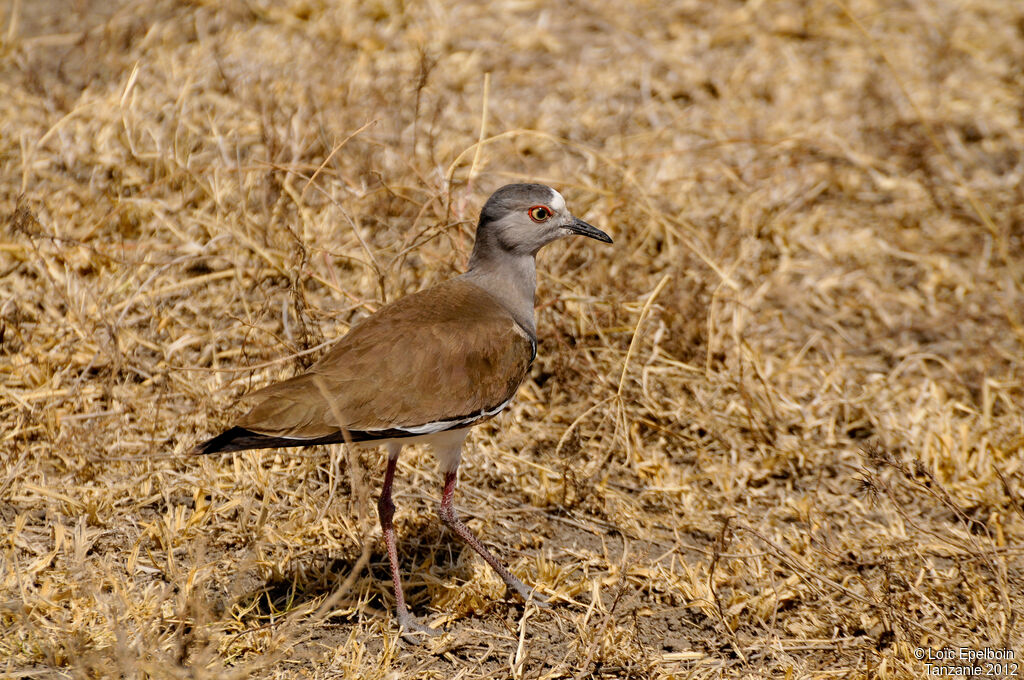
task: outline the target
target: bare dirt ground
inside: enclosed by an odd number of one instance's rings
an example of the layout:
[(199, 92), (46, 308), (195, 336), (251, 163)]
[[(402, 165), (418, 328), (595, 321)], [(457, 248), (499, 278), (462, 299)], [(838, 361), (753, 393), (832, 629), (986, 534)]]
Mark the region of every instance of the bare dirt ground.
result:
[[(445, 2), (4, 0), (0, 5), (0, 669), (2, 677), (517, 678), (911, 678), (965, 667), (958, 659), (926, 664), (918, 657), (950, 648), (1007, 650), (1023, 663), (1024, 508), (1024, 4), (1005, 0), (805, 2)], [(328, 342), (382, 303), (461, 271), (482, 201), (503, 182), (545, 181), (563, 191), (575, 213), (614, 235), (615, 246), (569, 241), (541, 253), (538, 296), (539, 358), (513, 407), (470, 437), (457, 504), (472, 526), (516, 572), (559, 605), (544, 612), (505, 596), (498, 578), (434, 518), (440, 481), (429, 451), (407, 450), (396, 487), (400, 552), (413, 612), (448, 632), (419, 646), (399, 638), (375, 510), (383, 454), (330, 448), (187, 457), (187, 448), (231, 423), (243, 393), (308, 366)]]

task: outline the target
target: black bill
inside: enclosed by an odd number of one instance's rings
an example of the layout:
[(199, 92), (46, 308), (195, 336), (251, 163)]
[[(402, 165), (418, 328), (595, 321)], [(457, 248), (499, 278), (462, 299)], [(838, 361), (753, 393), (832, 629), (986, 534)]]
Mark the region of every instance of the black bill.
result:
[(589, 237), (607, 243), (613, 243), (611, 236), (584, 221), (574, 217), (572, 223), (567, 227), (570, 232)]

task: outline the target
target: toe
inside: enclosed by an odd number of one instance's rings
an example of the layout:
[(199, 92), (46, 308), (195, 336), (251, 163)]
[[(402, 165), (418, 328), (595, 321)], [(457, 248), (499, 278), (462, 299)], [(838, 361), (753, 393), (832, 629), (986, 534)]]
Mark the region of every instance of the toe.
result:
[(533, 590), (526, 599), (527, 604), (532, 603), (540, 609), (551, 609), (553, 605), (548, 597), (541, 594), (535, 590)]
[(402, 636), (408, 640), (416, 642), (420, 641), (415, 635), (419, 634), (432, 637), (441, 635), (443, 631), (438, 629), (432, 628), (421, 623), (411, 616), (399, 616), (399, 624)]

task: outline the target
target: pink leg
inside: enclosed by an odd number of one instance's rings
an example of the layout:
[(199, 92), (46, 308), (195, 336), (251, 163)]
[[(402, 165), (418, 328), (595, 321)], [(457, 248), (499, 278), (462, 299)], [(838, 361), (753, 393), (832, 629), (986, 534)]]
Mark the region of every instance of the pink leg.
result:
[(437, 635), (441, 632), (418, 623), (409, 613), (406, 605), (401, 582), (393, 524), (393, 517), (395, 508), (391, 496), (392, 485), (398, 457), (396, 452), (389, 452), (383, 487), (378, 505), (379, 516), (385, 545), (388, 555), (396, 602), (396, 608), (399, 625), (407, 633), (411, 631), (422, 632), (431, 635)]
[(533, 601), (543, 606), (546, 602), (542, 597), (512, 574), (471, 532), (467, 526), (457, 517), (453, 505), (453, 496), (457, 481), (457, 471), (446, 472), (444, 486), (439, 514), (442, 521), (484, 559), (504, 581), (508, 588), (515, 590), (524, 601), (529, 601), (532, 596)]

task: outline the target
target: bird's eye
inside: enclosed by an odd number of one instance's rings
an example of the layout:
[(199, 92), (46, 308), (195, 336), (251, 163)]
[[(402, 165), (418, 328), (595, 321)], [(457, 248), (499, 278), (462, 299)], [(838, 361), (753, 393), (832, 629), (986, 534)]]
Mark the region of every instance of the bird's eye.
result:
[(544, 222), (552, 216), (552, 211), (547, 206), (540, 205), (529, 208), (528, 213), (531, 219), (536, 222)]

